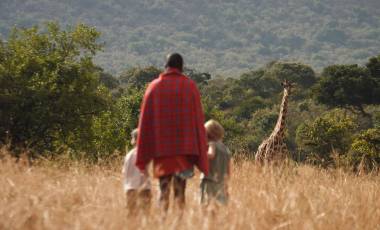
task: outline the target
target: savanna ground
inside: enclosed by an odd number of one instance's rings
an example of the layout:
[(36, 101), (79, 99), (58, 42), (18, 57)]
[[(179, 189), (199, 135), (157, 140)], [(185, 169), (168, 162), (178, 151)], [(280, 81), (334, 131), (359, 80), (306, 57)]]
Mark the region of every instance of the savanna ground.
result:
[(3, 158), (0, 162), (0, 229), (165, 229), (357, 229), (380, 229), (380, 176), (374, 175), (358, 176), (338, 170), (324, 170), (302, 165), (273, 170), (257, 168), (252, 162), (244, 161), (234, 164), (234, 171), (230, 187), (231, 200), (228, 206), (217, 208), (215, 213), (201, 208), (198, 203), (198, 194), (199, 176), (189, 181), (187, 192), (187, 205), (181, 219), (172, 206), (165, 219), (156, 205), (158, 186), (157, 181), (153, 182), (154, 198), (151, 217), (141, 216), (137, 218), (127, 217), (120, 173), (121, 163), (116, 163), (106, 166), (91, 166), (79, 163), (60, 164), (42, 161), (35, 163), (33, 167), (28, 167), (22, 164), (15, 164), (10, 158)]

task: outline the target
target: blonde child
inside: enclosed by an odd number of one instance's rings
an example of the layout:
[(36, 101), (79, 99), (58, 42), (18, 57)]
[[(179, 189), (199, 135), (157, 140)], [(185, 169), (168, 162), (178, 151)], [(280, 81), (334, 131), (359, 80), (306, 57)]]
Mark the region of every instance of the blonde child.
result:
[(209, 174), (208, 176), (202, 175), (201, 178), (201, 203), (208, 204), (214, 200), (222, 204), (227, 204), (228, 200), (228, 182), (231, 172), (231, 155), (229, 150), (222, 142), (224, 135), (224, 130), (222, 126), (217, 121), (213, 120), (209, 120), (205, 125), (208, 141)]
[(139, 169), (135, 165), (137, 153), (136, 144), (138, 134), (138, 130), (134, 129), (131, 133), (131, 144), (134, 146), (133, 149), (128, 152), (125, 157), (122, 171), (123, 179), (124, 191), (126, 195), (127, 205), (128, 210), (130, 214), (136, 214), (140, 208), (142, 211), (146, 211), (150, 208), (151, 198), (151, 184), (147, 174), (141, 173)]

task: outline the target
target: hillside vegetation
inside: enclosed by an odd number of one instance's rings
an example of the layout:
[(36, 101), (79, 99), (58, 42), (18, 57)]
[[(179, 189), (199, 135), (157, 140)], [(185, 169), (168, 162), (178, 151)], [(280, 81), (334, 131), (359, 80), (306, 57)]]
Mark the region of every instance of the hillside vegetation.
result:
[(96, 57), (96, 61), (109, 72), (118, 73), (130, 67), (150, 65), (162, 66), (164, 54), (174, 50), (183, 53), (189, 66), (202, 71), (232, 76), (236, 76), (249, 69), (255, 68), (273, 60), (302, 61), (318, 70), (331, 64), (365, 63), (368, 57), (378, 54), (380, 43), (380, 2), (376, 0), (364, 0), (359, 2), (354, 0), (291, 0), (287, 1), (235, 0), (210, 0), (179, 1), (173, 0), (143, 0), (139, 1), (127, 0), (1, 0), (0, 5), (0, 33), (5, 39), (13, 26), (22, 27), (29, 27), (33, 25), (40, 25), (47, 21), (55, 20), (66, 25), (76, 25), (79, 21), (95, 27), (102, 33), (102, 39), (105, 43), (104, 51)]
[[(101, 36), (94, 27), (81, 24), (69, 29), (63, 29), (56, 23), (50, 23), (44, 28), (15, 29), (6, 41), (0, 41), (0, 145), (9, 145), (13, 155), (17, 157), (21, 152), (28, 150), (32, 158), (45, 157), (53, 159), (61, 154), (68, 154), (71, 159), (81, 160), (85, 159), (94, 162), (112, 158), (123, 153), (130, 137), (129, 134), (138, 124), (140, 105), (146, 86), (163, 70), (153, 66), (128, 68), (116, 78), (95, 64), (93, 60), (97, 53), (102, 49)], [(276, 122), (283, 89), (280, 84), (285, 79), (295, 84), (289, 100), (285, 138), (286, 143), (290, 152), (288, 157), (297, 162), (305, 162), (325, 167), (343, 167), (350, 170), (376, 170), (380, 163), (380, 55), (368, 59), (365, 66), (355, 64), (349, 65), (332, 65), (325, 67), (319, 76), (307, 64), (286, 62), (271, 62), (257, 69), (245, 72), (238, 77), (232, 78), (211, 77), (209, 73), (187, 68), (184, 73), (196, 82), (200, 91), (206, 119), (216, 119), (223, 125), (226, 131), (225, 142), (234, 154), (253, 157), (258, 146), (272, 131)]]

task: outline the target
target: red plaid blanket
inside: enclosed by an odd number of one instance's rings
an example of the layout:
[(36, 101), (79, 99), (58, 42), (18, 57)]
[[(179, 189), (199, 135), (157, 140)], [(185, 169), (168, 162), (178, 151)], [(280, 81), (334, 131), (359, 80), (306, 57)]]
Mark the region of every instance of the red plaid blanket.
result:
[(197, 160), (196, 164), (199, 170), (207, 174), (208, 172), (207, 147), (207, 143), (204, 125), (204, 116), (199, 92), (194, 81), (182, 74), (177, 70), (171, 68), (164, 72), (156, 79), (150, 83), (145, 93), (141, 109), (139, 124), (139, 133), (137, 143), (137, 159), (136, 164), (141, 170), (145, 169), (146, 164), (155, 158), (183, 155), (197, 156)]

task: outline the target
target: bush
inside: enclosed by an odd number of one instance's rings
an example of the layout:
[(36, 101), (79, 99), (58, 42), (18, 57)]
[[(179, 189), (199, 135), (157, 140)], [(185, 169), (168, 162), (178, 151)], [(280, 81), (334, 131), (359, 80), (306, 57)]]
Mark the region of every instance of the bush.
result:
[(105, 110), (109, 99), (108, 90), (99, 82), (99, 68), (95, 66), (92, 60), (97, 51), (101, 50), (101, 45), (97, 42), (100, 35), (94, 28), (82, 24), (67, 30), (62, 30), (57, 23), (49, 23), (44, 31), (36, 27), (28, 29), (15, 29), (6, 42), (0, 42), (0, 142), (4, 142), (8, 136), (12, 144), (12, 149), (19, 148), (27, 148), (34, 149), (38, 152), (50, 151), (50, 153), (58, 151), (62, 145), (73, 147), (80, 151), (85, 151), (91, 141), (91, 132), (92, 118)]
[(356, 65), (334, 65), (327, 67), (323, 70), (322, 75), (318, 82), (313, 89), (313, 93), (315, 100), (319, 103), (332, 107), (340, 107), (358, 111), (365, 115), (364, 105), (367, 105), (377, 103), (374, 99), (376, 94), (376, 83), (375, 78), (371, 77), (370, 72), (367, 68)]
[(131, 131), (137, 127), (140, 110), (140, 105), (143, 97), (144, 89), (139, 90), (135, 89), (128, 89), (126, 93), (116, 100), (110, 110), (106, 111), (94, 119), (93, 128), (92, 126), (94, 148), (92, 151), (92, 158), (96, 159), (100, 157), (111, 154), (116, 150), (123, 152), (127, 144), (129, 146), (130, 135)]
[(358, 166), (359, 162), (363, 160), (371, 163), (365, 167), (371, 167), (368, 169), (372, 169), (380, 165), (380, 128), (373, 128), (361, 132), (355, 137), (351, 146), (350, 159), (353, 165)]
[(330, 165), (333, 161), (332, 153), (336, 153), (340, 155), (344, 154), (349, 150), (352, 138), (351, 132), (355, 129), (355, 118), (347, 115), (341, 110), (334, 110), (329, 112), (328, 112), (311, 122), (304, 122), (297, 128), (296, 135), (296, 142), (300, 151), (310, 153), (307, 157), (309, 162), (325, 166)]

